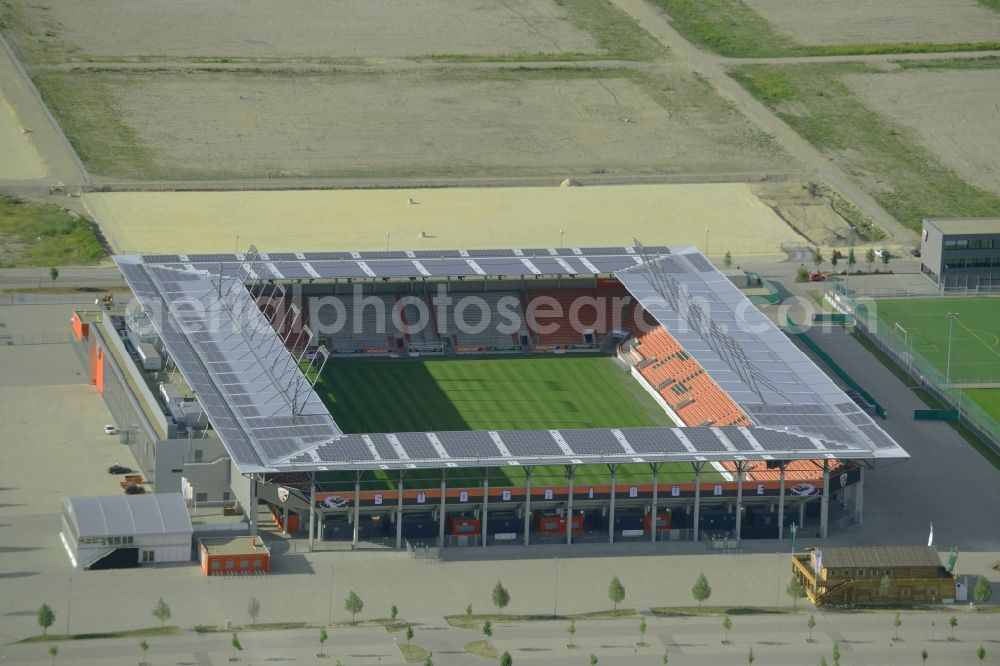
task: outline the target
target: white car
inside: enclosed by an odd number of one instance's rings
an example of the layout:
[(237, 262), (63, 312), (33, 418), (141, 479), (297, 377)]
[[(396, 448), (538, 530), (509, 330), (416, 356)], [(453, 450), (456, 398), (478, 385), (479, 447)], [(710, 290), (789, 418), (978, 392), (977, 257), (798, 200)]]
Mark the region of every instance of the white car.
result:
[(815, 485), (807, 483), (798, 483), (790, 489), (790, 494), (801, 496), (807, 496), (817, 494), (818, 491)]
[(118, 430), (116, 426), (110, 424), (104, 425), (104, 430), (105, 434), (110, 435), (114, 435), (118, 433)]

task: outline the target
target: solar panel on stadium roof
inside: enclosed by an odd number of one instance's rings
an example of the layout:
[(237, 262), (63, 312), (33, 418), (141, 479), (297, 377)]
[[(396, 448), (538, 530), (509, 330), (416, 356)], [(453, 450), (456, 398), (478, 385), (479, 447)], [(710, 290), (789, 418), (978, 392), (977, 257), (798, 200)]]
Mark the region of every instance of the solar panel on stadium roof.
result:
[(514, 253), (512, 249), (499, 249), (495, 250), (479, 249), (474, 250), (468, 250), (467, 253), (470, 258), (481, 257), (513, 257)]
[(175, 254), (153, 254), (151, 255), (142, 255), (143, 261), (149, 263), (172, 263), (179, 262), (180, 260), (179, 256)]
[(296, 261), (299, 259), (295, 253), (287, 252), (268, 252), (267, 255), (269, 261)]
[(368, 436), (380, 457), (384, 460), (396, 460), (400, 458), (394, 447), (393, 447), (386, 434), (377, 433)]
[(733, 445), (736, 449), (742, 452), (746, 452), (753, 451), (754, 449), (750, 442), (737, 427), (728, 426), (717, 428)]
[(685, 428), (683, 433), (699, 452), (713, 452), (711, 453), (726, 451), (726, 447), (710, 428)]
[[(554, 259), (545, 257), (532, 257), (528, 260), (544, 275), (559, 275), (568, 273), (563, 266)], [(522, 264), (522, 272), (527, 269)]]
[(512, 257), (510, 258), (484, 258), (475, 259), (475, 262), (485, 271), (487, 275), (495, 276), (502, 275), (520, 275), (526, 272), (526, 266), (517, 258)]
[(364, 261), (382, 259), (396, 259), (407, 258), (408, 256), (405, 251), (365, 251), (358, 253), (361, 255), (360, 259)]
[(187, 254), (188, 261), (192, 263), (203, 262), (234, 262), (239, 260), (233, 253), (207, 253), (203, 254)]
[(308, 252), (303, 254), (307, 261), (320, 260), (349, 260), (353, 259), (352, 255), (348, 252)]
[(344, 435), (322, 446), (322, 451), (317, 451), (322, 459), (334, 461), (349, 461), (360, 462), (373, 461), (374, 457), (361, 435)]
[(563, 451), (547, 431), (502, 431), (500, 435), (502, 440), (514, 457), (544, 456), (565, 457)]
[(687, 453), (688, 450), (672, 430), (667, 428), (629, 428), (622, 431), (626, 439), (635, 451), (640, 454), (672, 454)]
[(421, 275), (412, 260), (407, 259), (403, 261), (393, 260), (380, 260), (366, 261), (367, 265), (375, 272), (378, 277), (416, 277)]
[(709, 261), (700, 254), (691, 253), (682, 255), (701, 272), (711, 272), (716, 270)]
[(276, 262), (275, 267), (286, 279), (308, 279), (314, 277), (301, 263), (285, 262)]
[(432, 276), (468, 276), (477, 274), (475, 270), (462, 259), (420, 259), (419, 261)]
[(575, 453), (581, 455), (613, 455), (618, 456), (626, 454), (625, 450), (614, 436), (610, 430), (561, 430), (560, 434)]
[(636, 266), (634, 260), (628, 256), (599, 256), (595, 257), (588, 257), (588, 260), (601, 271), (607, 273), (612, 273), (632, 267)]
[(369, 277), (367, 273), (354, 261), (334, 262), (328, 261), (316, 261), (309, 264), (321, 278), (329, 279), (346, 278), (362, 278)]
[(437, 433), (437, 437), (450, 456), (454, 458), (500, 458), (502, 454), (487, 432), (480, 431), (458, 432), (447, 431)]
[(396, 433), (400, 443), (411, 459), (423, 459), (438, 460), (440, 457), (425, 433)]

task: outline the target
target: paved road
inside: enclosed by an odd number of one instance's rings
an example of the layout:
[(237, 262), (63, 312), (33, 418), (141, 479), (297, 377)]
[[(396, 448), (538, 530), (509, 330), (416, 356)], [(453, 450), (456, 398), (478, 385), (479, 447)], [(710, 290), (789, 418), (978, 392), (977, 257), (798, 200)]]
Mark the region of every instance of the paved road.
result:
[(769, 57), (755, 58), (737, 58), (721, 56), (715, 57), (719, 62), (734, 66), (753, 64), (779, 65), (786, 64), (816, 64), (857, 62), (880, 65), (900, 61), (920, 61), (959, 60), (1000, 57), (1000, 50), (985, 50), (983, 51), (961, 51), (939, 52), (871, 54), (816, 56)]
[(120, 286), (124, 283), (120, 271), (113, 266), (105, 267), (67, 267), (59, 268), (59, 279), (54, 283), (51, 279), (48, 268), (0, 269), (0, 290), (18, 288), (79, 287), (102, 286)]
[(789, 154), (808, 169), (816, 172), (820, 177), (853, 202), (898, 242), (912, 242), (914, 232), (902, 226), (879, 204), (865, 192), (842, 170), (788, 126), (728, 75), (723, 64), (717, 56), (699, 49), (686, 40), (672, 27), (666, 14), (645, 0), (613, 0), (614, 4), (630, 16), (673, 52), (695, 72), (704, 78), (725, 98), (733, 103), (745, 116), (776, 139)]

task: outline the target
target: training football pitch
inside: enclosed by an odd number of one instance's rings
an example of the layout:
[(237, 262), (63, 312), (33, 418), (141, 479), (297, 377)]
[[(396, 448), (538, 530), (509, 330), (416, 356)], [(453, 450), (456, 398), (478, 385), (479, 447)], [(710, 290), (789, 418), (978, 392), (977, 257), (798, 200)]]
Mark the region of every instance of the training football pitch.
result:
[(951, 356), (951, 381), (957, 383), (1000, 382), (1000, 299), (982, 297), (955, 299), (878, 299), (877, 304), (878, 319), (906, 345), (912, 345), (912, 350), (924, 357), (945, 375), (948, 363), (949, 312), (957, 312), (952, 333)]
[[(346, 433), (553, 429), (674, 426), (673, 422), (630, 374), (622, 369), (609, 356), (565, 356), (439, 359), (334, 359), (328, 363), (315, 389)], [(651, 474), (648, 464), (620, 465), (619, 481), (651, 482)], [(575, 477), (582, 483), (608, 483), (610, 476), (606, 465), (581, 467)], [(483, 470), (449, 470), (449, 486), (477, 483), (482, 479)], [(661, 480), (689, 480), (692, 475), (691, 465), (680, 463), (662, 466)], [(521, 468), (503, 468), (490, 473), (519, 486), (525, 482)], [(411, 484), (415, 476), (431, 484), (440, 476), (433, 469), (406, 472)], [(560, 467), (538, 467), (532, 475), (562, 478), (565, 471)], [(371, 475), (388, 483), (392, 477), (375, 472)], [(706, 481), (716, 476), (705, 474)]]

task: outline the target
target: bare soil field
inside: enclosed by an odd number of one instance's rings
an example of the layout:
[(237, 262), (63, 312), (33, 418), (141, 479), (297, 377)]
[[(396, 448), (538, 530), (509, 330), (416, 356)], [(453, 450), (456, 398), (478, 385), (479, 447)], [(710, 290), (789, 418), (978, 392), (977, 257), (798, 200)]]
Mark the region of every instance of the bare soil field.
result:
[(893, 73), (847, 75), (843, 80), (857, 99), (868, 107), (910, 131), (919, 143), (971, 184), (1000, 195), (1000, 112), (997, 105), (1000, 88), (1000, 69), (935, 69), (931, 70), (907, 70)]
[(43, 162), (30, 138), (30, 133), (23, 133), (22, 126), (13, 109), (6, 101), (0, 90), (0, 180), (19, 180), (43, 178), (48, 174)]
[(441, 53), (484, 54), (525, 54), (593, 51), (597, 47), (591, 35), (575, 27), (559, 3), (549, 1), (435, 0), (293, 0), (284, 3), (265, 0), (179, 0), (168, 2), (131, 2), (127, 0), (14, 0), (13, 9), (41, 41), (50, 31), (52, 54), (84, 59), (117, 56), (288, 58), (298, 57), (329, 58), (403, 57)]
[[(48, 100), (85, 161), (100, 175), (123, 177), (206, 178), (315, 176), (549, 175), (566, 176), (589, 173), (726, 173), (786, 169), (787, 162), (773, 142), (691, 77), (673, 72), (669, 91), (657, 89), (636, 73), (581, 70), (526, 72), (436, 71), (379, 74), (281, 75), (250, 73), (70, 74), (44, 84), (61, 94)], [(62, 95), (75, 88), (80, 95)]]
[(957, 43), (1000, 40), (1000, 13), (992, 11), (975, 0), (879, 0), (875, 2), (859, 2), (855, 0), (745, 0), (748, 5), (782, 33), (800, 44), (817, 45), (899, 43)]
[(263, 251), (416, 249), (444, 249), (559, 246), (561, 229), (565, 246), (627, 245), (636, 237), (646, 244), (690, 244), (704, 250), (707, 234), (710, 256), (720, 257), (729, 249), (735, 254), (778, 255), (781, 241), (800, 241), (792, 230), (744, 184), (706, 184), (525, 188), (474, 188), (313, 191), (131, 193), (96, 193), (84, 195), (84, 201), (116, 252), (234, 252), (238, 235), (241, 250), (254, 243)]

